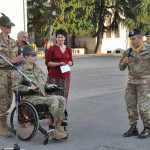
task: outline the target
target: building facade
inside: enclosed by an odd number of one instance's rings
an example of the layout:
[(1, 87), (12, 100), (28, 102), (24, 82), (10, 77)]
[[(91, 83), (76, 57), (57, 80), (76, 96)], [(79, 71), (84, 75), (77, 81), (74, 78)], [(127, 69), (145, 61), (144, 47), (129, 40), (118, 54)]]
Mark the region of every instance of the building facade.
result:
[[(119, 26), (118, 32), (116, 33), (105, 32), (103, 38), (102, 44), (101, 53), (121, 53), (129, 47), (129, 46), (128, 29), (120, 25)], [(81, 47), (86, 49), (85, 53), (86, 52), (88, 54), (93, 54), (95, 53), (95, 49), (97, 42), (97, 37), (93, 37), (89, 35), (85, 35), (81, 36), (76, 36), (75, 41), (75, 47)]]
[(12, 38), (17, 39), (17, 33), (22, 30), (27, 31), (27, 1), (25, 0), (0, 0), (0, 15), (1, 17), (1, 13), (2, 13), (9, 17), (10, 19), (15, 25), (12, 30), (12, 33), (10, 35)]

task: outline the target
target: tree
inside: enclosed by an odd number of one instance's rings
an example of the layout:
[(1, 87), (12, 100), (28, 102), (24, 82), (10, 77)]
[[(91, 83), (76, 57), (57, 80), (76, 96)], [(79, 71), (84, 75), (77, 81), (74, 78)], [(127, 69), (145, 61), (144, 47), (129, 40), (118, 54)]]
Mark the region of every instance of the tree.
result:
[[(49, 7), (45, 6), (44, 3), (48, 1), (46, 0), (31, 0), (27, 2), (28, 6), (28, 30), (30, 34), (33, 33), (34, 33), (34, 35), (35, 39), (39, 38), (43, 40), (43, 42), (44, 42), (48, 43), (47, 42), (50, 37), (50, 25), (52, 24), (50, 20), (43, 16), (43, 12), (47, 12), (49, 9)], [(52, 16), (52, 10), (51, 13), (47, 14), (50, 19)], [(38, 45), (38, 40), (36, 44)]]
[(95, 53), (97, 54), (101, 53), (102, 42), (103, 38), (104, 32), (109, 31), (117, 32), (118, 30), (119, 23), (123, 22), (124, 21), (123, 14), (124, 13), (123, 11), (122, 2), (123, 4), (125, 0), (95, 0), (95, 9), (94, 14), (93, 23), (97, 29), (95, 35), (97, 38), (97, 44), (95, 49)]
[(128, 30), (132, 30), (134, 28), (138, 28), (142, 30), (143, 32), (144, 33), (149, 30), (150, 30), (150, 16), (149, 18), (150, 14), (150, 1), (146, 0), (136, 0), (132, 1), (132, 0), (127, 4), (129, 5), (124, 6), (124, 10), (126, 18), (125, 22), (123, 23), (130, 29)]
[(93, 4), (94, 0), (52, 0), (46, 5), (44, 5), (43, 0), (38, 0), (34, 1), (32, 0), (28, 2), (29, 10), (28, 8), (29, 16), (28, 14), (29, 21), (28, 26), (30, 27), (31, 26), (32, 31), (36, 32), (36, 33), (39, 37), (47, 40), (48, 39), (50, 34), (49, 33), (50, 26), (51, 26), (56, 30), (60, 28), (65, 30), (69, 36), (74, 35), (84, 34), (88, 32), (89, 30), (93, 28), (92, 24), (91, 23), (92, 13), (94, 6)]
[[(129, 30), (130, 30), (137, 27), (138, 28), (142, 29), (144, 31), (149, 30), (150, 26), (150, 1), (146, 0), (95, 0), (95, 9), (94, 14), (93, 23), (97, 29), (96, 33), (95, 34), (97, 37), (97, 44), (95, 49), (95, 53), (101, 53), (101, 49), (103, 36), (104, 32), (109, 31), (117, 32), (119, 24), (121, 23), (123, 25), (129, 28)], [(105, 25), (108, 20), (109, 20), (110, 24), (109, 25)]]
[[(58, 0), (54, 2), (52, 7), (50, 8), (53, 9), (53, 14), (56, 14), (52, 17), (54, 18), (49, 18), (49, 16), (45, 17), (48, 19), (52, 20), (52, 25), (54, 30), (56, 30), (60, 28), (65, 30), (66, 31), (68, 35), (73, 36), (73, 46), (75, 46), (75, 44), (74, 39), (75, 35), (79, 35), (87, 33), (87, 32), (93, 28), (92, 23), (91, 25), (91, 20), (93, 12), (94, 5), (93, 4), (94, 0)], [(44, 14), (49, 14), (50, 12), (50, 10), (46, 11), (43, 14), (43, 16), (47, 16)]]

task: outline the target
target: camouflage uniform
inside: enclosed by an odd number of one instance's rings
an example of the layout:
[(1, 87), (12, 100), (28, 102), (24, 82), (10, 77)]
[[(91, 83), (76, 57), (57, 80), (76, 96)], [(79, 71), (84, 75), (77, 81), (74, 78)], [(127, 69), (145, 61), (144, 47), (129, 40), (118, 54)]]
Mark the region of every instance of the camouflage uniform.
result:
[[(7, 112), (10, 108), (12, 101), (13, 97), (11, 96), (13, 95), (12, 88), (12, 75), (13, 71), (9, 64), (4, 60), (0, 56), (0, 118), (6, 118), (7, 116)], [(13, 39), (9, 37), (9, 40), (7, 41), (3, 39), (2, 34), (0, 34), (0, 54), (3, 55), (6, 59), (10, 60), (15, 58), (18, 54), (18, 48), (16, 43)]]
[(148, 40), (144, 41), (145, 44), (149, 44), (150, 46), (150, 41), (146, 41)]
[(144, 125), (144, 127), (150, 127), (150, 118), (149, 113), (148, 102), (150, 95), (150, 45), (144, 43), (144, 44), (140, 51), (138, 52), (132, 48), (131, 57), (129, 57), (129, 61), (128, 64), (123, 65), (123, 60), (127, 55), (128, 57), (129, 49), (125, 51), (121, 60), (120, 61), (119, 66), (120, 70), (125, 70), (128, 65), (128, 70), (129, 70), (126, 81), (125, 98), (126, 103), (127, 107), (128, 116), (130, 125), (136, 125), (138, 120), (139, 114), (138, 116), (137, 104), (139, 107), (139, 112)]
[[(25, 64), (19, 68), (22, 72), (34, 82), (39, 87), (40, 91), (40, 93), (32, 95), (27, 95), (23, 96), (22, 100), (28, 101), (29, 102), (35, 105), (38, 104), (43, 104), (43, 103), (48, 105), (49, 107), (49, 111), (51, 112), (55, 119), (62, 120), (63, 115), (65, 110), (65, 98), (61, 96), (51, 95), (46, 95), (45, 90), (46, 83), (45, 76), (41, 69), (40, 68), (35, 66), (31, 67), (29, 65)], [(20, 84), (23, 82), (28, 80), (20, 74), (18, 78), (19, 91), (28, 91), (28, 86), (27, 86)], [(15, 90), (16, 86), (16, 82), (14, 80), (13, 86), (13, 90)]]

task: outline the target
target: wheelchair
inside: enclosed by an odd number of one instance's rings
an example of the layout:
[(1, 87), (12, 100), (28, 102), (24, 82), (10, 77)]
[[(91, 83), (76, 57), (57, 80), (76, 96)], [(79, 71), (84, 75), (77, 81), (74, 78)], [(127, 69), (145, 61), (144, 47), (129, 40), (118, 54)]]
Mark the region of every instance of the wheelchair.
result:
[[(30, 140), (37, 132), (37, 130), (44, 134), (44, 138), (43, 143), (45, 146), (48, 142), (49, 137), (48, 133), (50, 132), (53, 132), (55, 136), (55, 128), (54, 119), (53, 115), (49, 112), (48, 105), (44, 104), (38, 104), (34, 106), (34, 105), (26, 101), (22, 101), (21, 99), (23, 95), (28, 94), (26, 95), (35, 94), (32, 89), (28, 91), (30, 92), (26, 93), (22, 93), (18, 92), (18, 97), (15, 91), (15, 99), (18, 100), (18, 121), (17, 120), (16, 105), (15, 107), (12, 111), (10, 117), (10, 123), (12, 131), (16, 136), (16, 131), (18, 127), (18, 132), (17, 132), (19, 140)], [(65, 110), (64, 114), (65, 118), (65, 122), (63, 122), (61, 126), (65, 127), (64, 128), (64, 131), (68, 131), (66, 129), (68, 125), (68, 114), (66, 110)], [(49, 125), (49, 122), (50, 120), (52, 125)], [(56, 140), (57, 140), (55, 137), (53, 138)], [(68, 137), (64, 138), (67, 139)], [(18, 122), (18, 124), (16, 123)]]

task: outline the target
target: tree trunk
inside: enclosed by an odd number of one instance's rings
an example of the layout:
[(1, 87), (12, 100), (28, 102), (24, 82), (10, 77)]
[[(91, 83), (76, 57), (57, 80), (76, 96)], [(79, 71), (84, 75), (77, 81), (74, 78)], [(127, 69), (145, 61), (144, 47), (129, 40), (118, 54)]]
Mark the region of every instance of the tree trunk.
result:
[(101, 52), (102, 43), (104, 30), (104, 23), (105, 9), (105, 4), (104, 0), (101, 0), (100, 4), (101, 2), (100, 6), (101, 4), (101, 8), (99, 12), (98, 28), (97, 35), (97, 44), (95, 49), (95, 53), (98, 54), (102, 53)]
[(97, 33), (97, 43), (95, 51), (96, 54), (100, 54), (101, 52), (102, 43), (103, 37), (103, 31), (102, 33), (101, 31)]
[(34, 38), (35, 42), (34, 45), (35, 43), (37, 47), (43, 47), (44, 43), (43, 39), (40, 39), (37, 35), (35, 31)]
[(75, 35), (73, 33), (72, 40), (72, 47), (75, 48)]

